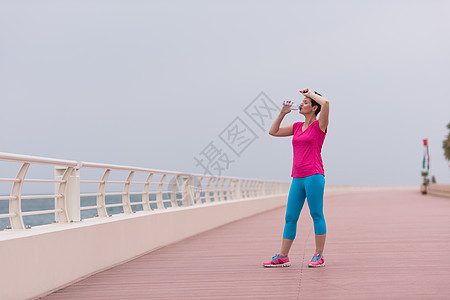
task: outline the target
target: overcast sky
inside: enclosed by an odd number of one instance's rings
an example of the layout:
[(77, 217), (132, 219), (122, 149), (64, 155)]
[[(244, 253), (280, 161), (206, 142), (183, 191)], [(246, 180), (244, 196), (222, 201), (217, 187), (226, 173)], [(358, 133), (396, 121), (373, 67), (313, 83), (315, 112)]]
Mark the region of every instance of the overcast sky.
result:
[[(248, 1), (10, 1), (0, 0), (0, 98), (3, 105), (0, 127), (2, 140), (0, 152), (6, 152), (76, 160), (110, 163), (187, 172), (204, 173), (194, 158), (206, 160), (205, 152), (212, 156), (212, 145), (230, 162), (221, 174), (232, 176), (284, 180), (290, 180), (292, 161), (291, 137), (278, 139), (267, 134), (271, 123), (267, 119), (262, 127), (246, 113), (258, 100), (280, 105), (283, 100), (302, 102), (297, 90), (308, 88), (319, 91), (330, 100), (330, 122), (323, 150), (326, 179), (328, 184), (417, 184), (421, 182), (422, 138), (430, 138), (431, 170), (440, 183), (450, 183), (448, 164), (443, 157), (442, 142), (447, 133), (446, 124), (450, 122), (449, 76), (450, 64), (450, 40), (449, 1)], [(246, 128), (247, 137), (234, 137), (235, 150), (226, 143), (232, 128)], [(293, 112), (283, 121), (284, 126), (303, 119), (301, 115)]]

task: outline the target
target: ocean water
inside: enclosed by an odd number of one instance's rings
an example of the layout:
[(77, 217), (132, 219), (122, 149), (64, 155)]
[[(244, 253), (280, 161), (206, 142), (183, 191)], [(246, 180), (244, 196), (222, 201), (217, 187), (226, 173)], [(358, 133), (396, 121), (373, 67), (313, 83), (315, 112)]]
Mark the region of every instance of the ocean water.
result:
[[(41, 210), (51, 210), (55, 208), (54, 198), (44, 199), (21, 199), (22, 212)], [(53, 223), (55, 217), (53, 212), (48, 214), (45, 214), (29, 216), (24, 216), (23, 218), (25, 226), (29, 225), (33, 227), (34, 226), (49, 224)], [(91, 206), (96, 205), (96, 196), (82, 196), (80, 202), (81, 207)], [(107, 195), (105, 200), (106, 204), (115, 204), (122, 203), (122, 195)], [(81, 210), (81, 220), (95, 217), (98, 214), (97, 209)], [(0, 200), (0, 214), (5, 214), (9, 213), (9, 201), (5, 200)], [(107, 208), (108, 214), (113, 215), (123, 213), (123, 209), (122, 206), (121, 206)], [(10, 226), (10, 222), (9, 218), (0, 218), (0, 231), (5, 229), (8, 226)], [(156, 199), (156, 194), (149, 194), (150, 206), (152, 210), (157, 208)], [(142, 202), (142, 195), (130, 195), (130, 202)], [(132, 205), (132, 211), (142, 211), (143, 209), (142, 204)], [(182, 206), (183, 204), (181, 200), (182, 196), (181, 193), (177, 193), (176, 196), (178, 206)], [(163, 200), (170, 200), (170, 194), (163, 194)], [(172, 206), (171, 202), (164, 202), (165, 208)], [(201, 196), (204, 203), (204, 192)]]

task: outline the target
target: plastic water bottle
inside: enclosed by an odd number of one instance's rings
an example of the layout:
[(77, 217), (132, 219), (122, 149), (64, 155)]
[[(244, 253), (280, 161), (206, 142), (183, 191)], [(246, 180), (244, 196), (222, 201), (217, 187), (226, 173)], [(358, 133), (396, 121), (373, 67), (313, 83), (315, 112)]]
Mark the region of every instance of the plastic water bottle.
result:
[(283, 102), (283, 108), (293, 110), (300, 110), (301, 108), (301, 106), (300, 105), (292, 104), (291, 106), (287, 105), (286, 106)]

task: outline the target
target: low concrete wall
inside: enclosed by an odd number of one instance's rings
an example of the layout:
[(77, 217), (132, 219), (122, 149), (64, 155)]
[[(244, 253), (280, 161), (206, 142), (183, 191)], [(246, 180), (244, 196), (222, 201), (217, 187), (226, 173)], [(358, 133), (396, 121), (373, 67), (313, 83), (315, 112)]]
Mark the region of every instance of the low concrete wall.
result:
[(255, 214), (285, 205), (288, 195), (274, 196), (221, 202), (183, 208), (174, 208), (150, 212), (141, 212), (130, 215), (123, 214), (104, 219), (95, 218), (78, 223), (40, 226), (27, 230), (15, 231), (9, 230), (0, 232), (0, 256), (2, 260), (0, 270), (0, 299), (27, 299), (39, 296), (83, 277), (108, 268), (165, 245), (179, 241), (188, 237)]
[(427, 186), (427, 190), (428, 194), (438, 196), (445, 197), (449, 197), (450, 199), (450, 185), (448, 184), (431, 184)]

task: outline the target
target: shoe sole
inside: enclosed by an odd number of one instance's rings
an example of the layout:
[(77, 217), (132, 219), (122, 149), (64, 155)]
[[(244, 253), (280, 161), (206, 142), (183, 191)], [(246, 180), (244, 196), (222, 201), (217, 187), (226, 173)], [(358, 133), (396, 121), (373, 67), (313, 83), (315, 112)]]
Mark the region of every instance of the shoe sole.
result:
[(308, 267), (312, 268), (325, 267), (325, 263), (318, 265), (308, 265)]
[(278, 267), (287, 267), (291, 266), (291, 263), (289, 262), (287, 263), (282, 264), (270, 265), (263, 265), (263, 267), (269, 267), (267, 268)]

